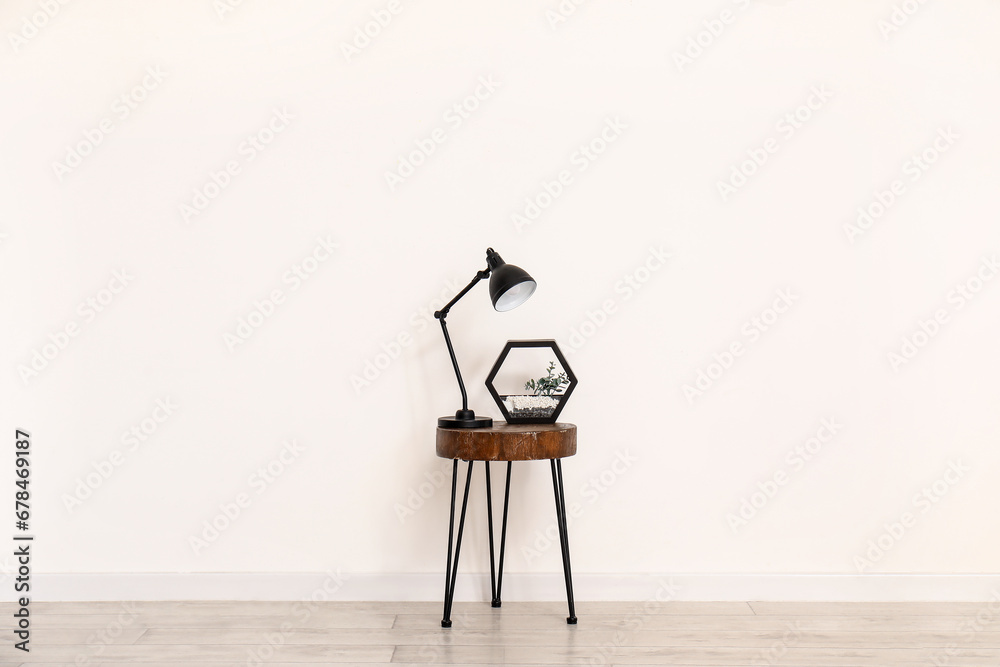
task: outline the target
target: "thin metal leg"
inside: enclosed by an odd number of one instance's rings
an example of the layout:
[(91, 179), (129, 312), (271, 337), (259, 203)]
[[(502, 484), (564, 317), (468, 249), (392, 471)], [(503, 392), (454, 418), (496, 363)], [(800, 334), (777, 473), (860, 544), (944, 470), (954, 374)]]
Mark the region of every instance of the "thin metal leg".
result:
[(491, 587), (492, 595), (491, 606), (495, 608), (501, 607), (501, 598), (502, 580), (508, 510), (511, 468), (512, 463), (508, 461), (507, 474), (505, 488), (499, 561), (499, 568), (495, 568), (494, 553), (494, 535), (492, 517), (492, 509), (491, 486), (489, 474), (489, 462), (487, 462), (487, 494), (491, 575)]
[(505, 544), (508, 510), (512, 462), (508, 461), (506, 477), (502, 526), (501, 540), (499, 560), (499, 569), (497, 579), (496, 590), (492, 606), (497, 607), (501, 607), (501, 598), (503, 567), (505, 548)]
[(458, 460), (454, 461), (449, 535), (448, 554), (445, 587), (445, 594), (443, 618), (441, 626), (449, 629), (452, 625), (451, 616), (460, 552), (472, 475), (472, 462), (468, 462), (468, 470), (459, 525), (457, 540), (455, 545), (454, 564), (451, 557), (457, 484)]
[(566, 519), (565, 497), (563, 483), (561, 464), (561, 459), (551, 459), (551, 467), (557, 519), (562, 556), (564, 575), (566, 585), (569, 614), (567, 624), (576, 624), (577, 620), (573, 593), (568, 536), (568, 530)]
[(452, 565), (452, 549), (454, 533), (454, 524), (457, 483), (458, 467), (459, 461), (455, 458), (453, 468), (453, 476), (451, 488), (451, 500), (447, 555), (444, 597), (444, 619), (442, 622), (442, 627), (450, 627), (451, 623), (448, 616), (449, 609), (450, 587), (450, 576)]
[(497, 592), (494, 553), (494, 536), (492, 516), (492, 505), (491, 488), (490, 465), (490, 461), (484, 461), (486, 476), (487, 511), (488, 517), (489, 544), (491, 577), (491, 598), (493, 607), (497, 607)]

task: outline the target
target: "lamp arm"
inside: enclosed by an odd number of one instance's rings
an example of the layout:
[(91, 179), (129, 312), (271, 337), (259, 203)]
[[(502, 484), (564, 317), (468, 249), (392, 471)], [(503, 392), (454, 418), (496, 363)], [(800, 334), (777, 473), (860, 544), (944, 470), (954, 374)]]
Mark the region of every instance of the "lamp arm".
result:
[(468, 406), (467, 393), (447, 327), (446, 319), (451, 307), (473, 288), (480, 281), (490, 276), (490, 270), (488, 267), (486, 270), (477, 272), (473, 280), (440, 310), (434, 313), (434, 317), (440, 320), (443, 333), (452, 363), (456, 374), (462, 397), (462, 410), (467, 412)]
[(470, 283), (464, 288), (449, 302), (440, 310), (434, 313), (435, 318), (442, 319), (447, 316), (452, 306), (457, 302), (475, 286), (480, 281), (490, 276), (491, 271), (488, 267), (486, 270), (479, 271)]
[(468, 406), (467, 393), (455, 354), (446, 323), (445, 317), (441, 317), (440, 322), (451, 360), (453, 364), (460, 389), (462, 398), (462, 410), (468, 410)]

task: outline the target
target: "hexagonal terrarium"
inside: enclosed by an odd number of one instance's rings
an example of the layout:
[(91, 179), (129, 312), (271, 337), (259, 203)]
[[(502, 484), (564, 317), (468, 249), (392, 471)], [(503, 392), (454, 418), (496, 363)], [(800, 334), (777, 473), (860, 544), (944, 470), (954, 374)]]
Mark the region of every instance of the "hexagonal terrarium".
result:
[(549, 339), (533, 340), (509, 340), (486, 378), (486, 385), (507, 422), (514, 424), (531, 424), (554, 423), (560, 414), (577, 383), (577, 379), (568, 365), (555, 340)]

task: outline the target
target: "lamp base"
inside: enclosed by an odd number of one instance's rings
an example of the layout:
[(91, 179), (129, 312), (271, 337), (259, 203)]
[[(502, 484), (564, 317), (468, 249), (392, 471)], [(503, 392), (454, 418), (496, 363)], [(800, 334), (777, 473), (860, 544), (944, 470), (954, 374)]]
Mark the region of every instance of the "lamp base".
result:
[(493, 418), (476, 416), (474, 410), (457, 410), (454, 416), (446, 416), (438, 419), (438, 428), (460, 429), (475, 428), (487, 428), (493, 426)]

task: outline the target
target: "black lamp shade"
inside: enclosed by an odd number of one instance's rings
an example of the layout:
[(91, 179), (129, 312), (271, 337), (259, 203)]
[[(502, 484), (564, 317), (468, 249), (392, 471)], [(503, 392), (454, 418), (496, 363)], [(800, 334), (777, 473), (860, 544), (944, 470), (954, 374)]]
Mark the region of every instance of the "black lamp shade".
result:
[(488, 253), (488, 262), (492, 273), (489, 287), (491, 299), (496, 311), (505, 312), (513, 309), (524, 303), (535, 291), (537, 284), (527, 272), (517, 266), (505, 263), (499, 255), (490, 249)]

